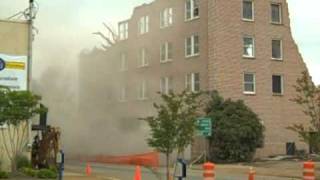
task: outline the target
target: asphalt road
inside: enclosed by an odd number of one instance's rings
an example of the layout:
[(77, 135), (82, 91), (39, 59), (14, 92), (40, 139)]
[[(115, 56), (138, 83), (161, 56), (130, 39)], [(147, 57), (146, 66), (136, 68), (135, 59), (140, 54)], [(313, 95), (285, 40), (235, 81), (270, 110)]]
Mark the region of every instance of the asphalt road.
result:
[[(108, 178), (116, 180), (132, 180), (134, 176), (135, 168), (136, 167), (130, 166), (107, 165), (105, 164), (91, 164), (92, 174), (97, 176), (102, 177)], [(216, 178), (217, 176), (216, 180), (247, 180), (248, 178), (247, 174), (234, 172), (218, 172)], [(82, 163), (73, 162), (66, 164), (66, 172), (70, 172), (85, 173), (86, 164)], [(191, 169), (193, 170), (188, 170), (187, 180), (199, 180), (203, 179), (201, 170), (197, 170)], [(149, 170), (145, 168), (141, 168), (142, 176), (142, 180), (158, 180), (154, 174)], [(299, 180), (296, 178), (275, 177), (269, 176), (257, 176), (255, 180)], [(163, 167), (159, 170), (163, 177), (165, 173)]]

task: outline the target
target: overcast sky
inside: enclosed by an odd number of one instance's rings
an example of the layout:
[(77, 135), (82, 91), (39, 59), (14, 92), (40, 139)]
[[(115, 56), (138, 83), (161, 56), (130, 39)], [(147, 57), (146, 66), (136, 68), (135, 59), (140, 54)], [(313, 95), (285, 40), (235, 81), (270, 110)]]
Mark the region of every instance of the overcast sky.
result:
[[(38, 0), (40, 10), (36, 21), (36, 25), (39, 30), (35, 43), (35, 68), (38, 68), (34, 75), (40, 75), (39, 73), (44, 70), (46, 66), (54, 64), (56, 62), (51, 60), (53, 55), (64, 61), (64, 66), (74, 66), (72, 60), (76, 60), (76, 56), (81, 49), (85, 48), (89, 49), (96, 45), (99, 46), (100, 44), (99, 38), (92, 35), (92, 31), (103, 30), (102, 22), (106, 22), (110, 24), (116, 24), (116, 22), (129, 18), (134, 7), (143, 3), (151, 2), (153, 0), (60, 0)], [(292, 26), (292, 32), (302, 54), (316, 83), (320, 85), (320, 14), (319, 10), (320, 6), (320, 0), (288, 0)], [(0, 0), (0, 18), (5, 18), (26, 7), (29, 0)], [(63, 53), (65, 56), (61, 58)]]

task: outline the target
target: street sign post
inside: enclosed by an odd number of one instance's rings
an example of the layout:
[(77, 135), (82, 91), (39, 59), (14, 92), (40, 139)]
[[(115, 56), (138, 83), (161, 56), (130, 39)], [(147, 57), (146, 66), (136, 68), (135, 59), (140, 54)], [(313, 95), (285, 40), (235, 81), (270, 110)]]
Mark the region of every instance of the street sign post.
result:
[(207, 161), (208, 144), (209, 143), (207, 137), (211, 137), (212, 135), (212, 119), (210, 118), (199, 118), (197, 119), (198, 129), (198, 135), (204, 137), (205, 137), (205, 149), (203, 154), (204, 156), (204, 160)]
[(199, 118), (197, 119), (198, 129), (198, 135), (206, 137), (208, 137), (212, 136), (212, 122), (211, 118)]

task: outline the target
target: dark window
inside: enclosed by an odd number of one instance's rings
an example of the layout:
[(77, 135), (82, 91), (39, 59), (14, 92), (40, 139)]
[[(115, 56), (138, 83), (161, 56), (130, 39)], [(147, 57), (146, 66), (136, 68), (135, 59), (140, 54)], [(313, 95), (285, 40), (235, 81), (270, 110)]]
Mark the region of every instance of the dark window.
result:
[(272, 22), (275, 23), (281, 23), (281, 5), (279, 4), (271, 4), (271, 14)]
[(173, 46), (172, 48), (172, 43), (168, 43), (167, 46), (168, 46), (167, 49), (168, 47), (167, 52), (167, 57), (168, 59), (172, 59), (173, 55), (172, 56), (173, 50), (172, 51)]
[(254, 57), (254, 39), (251, 37), (244, 37), (243, 40), (243, 56), (248, 57)]
[(200, 36), (196, 35), (194, 37), (194, 46), (193, 44), (194, 48), (194, 54), (198, 54), (199, 52), (199, 37)]
[(282, 76), (278, 75), (273, 75), (272, 78), (272, 85), (273, 93), (277, 94), (281, 94), (283, 93), (283, 89), (282, 89), (283, 87)]
[(166, 44), (162, 44), (161, 47), (160, 51), (161, 53), (160, 54), (161, 58), (160, 59), (161, 61), (165, 61), (166, 59)]
[(244, 92), (247, 93), (254, 93), (255, 91), (255, 75), (252, 73), (245, 73), (244, 76)]
[(272, 40), (272, 58), (277, 59), (282, 59), (282, 41), (280, 40)]
[(198, 17), (199, 15), (199, 9), (198, 2), (195, 0), (194, 3), (193, 11), (193, 15), (194, 17)]
[(186, 0), (186, 16), (185, 14), (186, 20), (189, 20), (199, 17), (199, 9), (198, 0)]
[(243, 19), (252, 20), (253, 20), (253, 2), (250, 0), (243, 0)]
[(200, 91), (200, 74), (199, 73), (195, 73), (194, 76), (194, 91)]

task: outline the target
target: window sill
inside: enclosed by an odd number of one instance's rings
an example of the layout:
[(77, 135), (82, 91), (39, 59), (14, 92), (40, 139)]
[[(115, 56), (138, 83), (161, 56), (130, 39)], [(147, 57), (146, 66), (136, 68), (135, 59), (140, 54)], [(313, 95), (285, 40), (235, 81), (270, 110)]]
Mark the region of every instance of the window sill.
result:
[(128, 38), (124, 38), (126, 39), (119, 39), (119, 42), (123, 42), (128, 41)]
[(254, 56), (247, 56), (243, 55), (242, 58), (247, 59), (253, 60), (257, 58)]
[(138, 98), (137, 101), (147, 101), (149, 99), (146, 97), (142, 98)]
[(172, 24), (165, 26), (160, 26), (160, 29), (165, 29), (170, 27), (174, 25)]
[(188, 19), (185, 18), (185, 22), (189, 22), (194, 21), (200, 19), (200, 16), (196, 16), (198, 17), (195, 17)]
[(200, 56), (199, 52), (198, 54), (188, 55), (185, 56), (186, 59), (191, 59), (191, 58)]
[(284, 24), (281, 22), (272, 22), (271, 20), (270, 24), (275, 25), (277, 25), (280, 26)]
[(273, 61), (283, 62), (283, 58), (271, 58), (272, 62)]
[(247, 91), (243, 92), (244, 95), (251, 96), (255, 96), (256, 94), (256, 92), (245, 92)]
[(140, 33), (137, 34), (140, 36), (146, 35), (149, 31), (148, 32)]
[(254, 19), (250, 19), (242, 18), (242, 21), (247, 22), (254, 22)]
[(170, 59), (166, 60), (160, 61), (161, 64), (171, 63), (172, 61), (172, 59)]
[(281, 97), (285, 95), (282, 93), (273, 93), (273, 96), (277, 96)]
[(188, 93), (200, 93), (200, 90), (187, 90)]
[(150, 66), (148, 65), (143, 65), (136, 67), (140, 69), (141, 68), (146, 68)]

